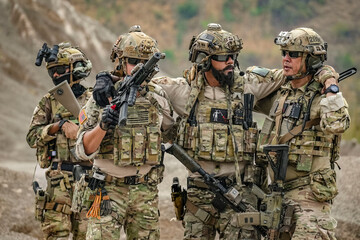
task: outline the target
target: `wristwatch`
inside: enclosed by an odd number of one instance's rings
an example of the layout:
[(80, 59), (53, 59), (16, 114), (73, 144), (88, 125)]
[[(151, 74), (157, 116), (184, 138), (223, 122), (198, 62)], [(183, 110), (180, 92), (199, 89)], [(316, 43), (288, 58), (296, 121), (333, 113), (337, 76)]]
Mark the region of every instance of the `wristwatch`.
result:
[(61, 119), (59, 123), (59, 129), (61, 130), (62, 127), (65, 122), (67, 122), (69, 121), (65, 119)]
[(339, 91), (339, 87), (337, 85), (333, 84), (332, 84), (327, 88), (325, 89), (324, 94), (326, 94), (330, 92), (333, 93), (338, 93)]

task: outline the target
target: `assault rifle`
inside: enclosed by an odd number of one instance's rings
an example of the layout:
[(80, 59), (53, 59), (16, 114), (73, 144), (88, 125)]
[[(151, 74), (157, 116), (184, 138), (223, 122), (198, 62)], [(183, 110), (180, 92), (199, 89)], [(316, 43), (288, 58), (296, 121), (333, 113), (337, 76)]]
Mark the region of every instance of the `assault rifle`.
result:
[(124, 126), (126, 125), (128, 110), (128, 106), (132, 106), (135, 104), (137, 92), (141, 84), (145, 81), (149, 82), (154, 75), (159, 71), (157, 64), (158, 60), (166, 58), (164, 53), (156, 52), (149, 61), (140, 67), (133, 75), (125, 77), (124, 81), (120, 85), (117, 91), (116, 97), (112, 101), (112, 108), (119, 111), (119, 119), (118, 126)]
[[(166, 151), (168, 153), (173, 155), (188, 169), (193, 173), (197, 172), (203, 177), (204, 181), (208, 186), (210, 191), (212, 191), (216, 196), (213, 202), (212, 201), (213, 206), (221, 212), (228, 206), (232, 208), (236, 212), (246, 212), (247, 206), (242, 202), (242, 198), (239, 192), (234, 187), (226, 188), (222, 185), (220, 181), (212, 176), (208, 173), (196, 162), (187, 154), (185, 150), (175, 143), (171, 144), (167, 143), (162, 145), (162, 151)], [(253, 226), (264, 236), (268, 233), (266, 228), (259, 226)], [(249, 222), (253, 222), (250, 216)], [(252, 212), (256, 212), (255, 208)]]

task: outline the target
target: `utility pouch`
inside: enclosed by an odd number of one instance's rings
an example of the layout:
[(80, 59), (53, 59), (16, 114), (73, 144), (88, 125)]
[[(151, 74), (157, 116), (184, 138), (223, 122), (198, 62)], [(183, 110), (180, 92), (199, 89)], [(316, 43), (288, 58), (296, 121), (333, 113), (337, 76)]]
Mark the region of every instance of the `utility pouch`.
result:
[(199, 149), (199, 157), (203, 158), (204, 159), (211, 160), (211, 156), (213, 144), (213, 126), (215, 126), (211, 123), (203, 123), (201, 124), (200, 125), (200, 130)]
[(225, 161), (226, 157), (226, 153), (228, 137), (228, 127), (227, 125), (219, 124), (214, 127), (214, 144), (212, 154), (212, 159), (216, 161)]
[(56, 157), (56, 139), (49, 141), (48, 143), (43, 146), (37, 146), (37, 148), (36, 153), (38, 162), (41, 168), (48, 168), (50, 165), (52, 161), (52, 159)]
[(310, 186), (313, 193), (315, 197), (319, 202), (323, 202), (331, 200), (338, 194), (338, 189), (336, 183), (336, 173), (334, 170), (330, 169), (324, 169), (317, 172), (313, 173), (310, 174)]
[(88, 183), (86, 180), (86, 176), (82, 175), (78, 181), (76, 181), (74, 188), (72, 202), (71, 210), (74, 212), (78, 212), (79, 213), (84, 208), (88, 210), (90, 206), (94, 199), (95, 191), (93, 191), (89, 188), (88, 187)]
[(187, 198), (187, 191), (184, 189), (182, 189), (180, 184), (179, 183), (179, 179), (176, 177), (173, 178), (173, 183), (171, 187), (171, 198), (174, 205), (176, 218), (178, 220), (183, 220), (183, 219), (185, 212), (185, 206)]

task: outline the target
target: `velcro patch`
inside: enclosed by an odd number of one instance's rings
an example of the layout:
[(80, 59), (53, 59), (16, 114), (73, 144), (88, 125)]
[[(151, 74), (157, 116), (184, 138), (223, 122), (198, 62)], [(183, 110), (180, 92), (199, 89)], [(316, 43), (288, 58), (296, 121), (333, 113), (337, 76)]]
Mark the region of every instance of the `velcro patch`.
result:
[(266, 77), (266, 76), (269, 72), (270, 70), (266, 68), (259, 67), (255, 67), (252, 71), (254, 73), (262, 77)]
[(225, 109), (211, 108), (210, 122), (214, 122), (227, 124), (229, 122), (228, 119), (228, 114), (227, 109)]
[(84, 109), (82, 109), (79, 114), (79, 122), (81, 125), (87, 120), (87, 116)]

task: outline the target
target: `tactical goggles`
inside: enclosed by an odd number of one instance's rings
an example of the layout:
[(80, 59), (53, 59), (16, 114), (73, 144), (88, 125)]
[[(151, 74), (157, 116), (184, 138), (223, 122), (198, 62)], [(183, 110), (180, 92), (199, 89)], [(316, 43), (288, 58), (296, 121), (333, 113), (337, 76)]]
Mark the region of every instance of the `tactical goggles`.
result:
[(211, 58), (216, 61), (223, 62), (227, 62), (229, 59), (230, 58), (233, 60), (237, 59), (237, 55), (239, 54), (230, 54), (226, 55), (212, 55)]
[(50, 77), (53, 77), (55, 73), (59, 74), (60, 75), (65, 74), (67, 69), (69, 69), (69, 66), (63, 65), (59, 65), (61, 66), (55, 66), (48, 69), (48, 73)]
[(139, 63), (143, 63), (145, 64), (148, 60), (133, 58), (127, 58), (127, 63), (134, 65), (137, 65)]
[(284, 57), (288, 54), (290, 58), (297, 58), (302, 56), (303, 54), (302, 52), (294, 51), (290, 51), (282, 50), (281, 53), (282, 51), (282, 56)]

